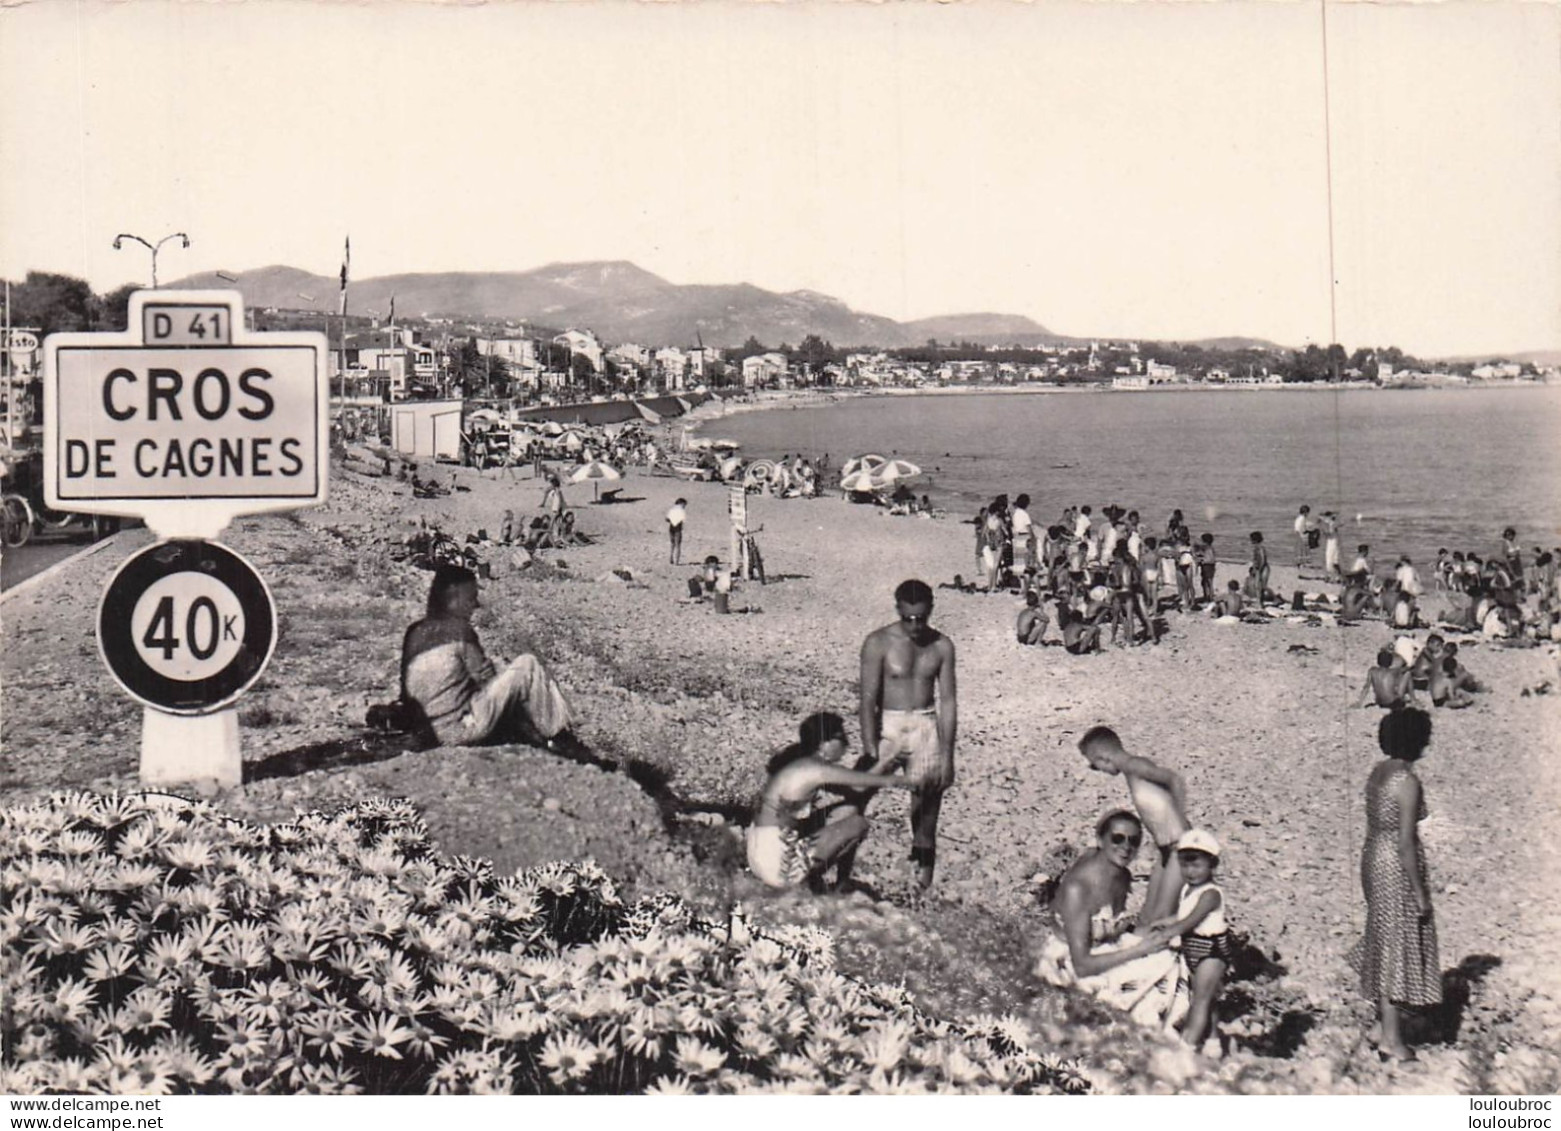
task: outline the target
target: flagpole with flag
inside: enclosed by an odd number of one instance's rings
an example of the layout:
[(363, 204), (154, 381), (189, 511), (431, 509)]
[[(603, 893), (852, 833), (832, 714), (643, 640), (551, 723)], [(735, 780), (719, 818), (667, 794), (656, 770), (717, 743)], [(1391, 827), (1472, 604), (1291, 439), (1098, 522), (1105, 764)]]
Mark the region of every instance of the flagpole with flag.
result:
[(345, 238), (344, 247), (344, 257), (340, 272), (339, 315), (341, 322), (340, 326), (339, 363), (341, 400), (345, 401), (346, 375), (347, 292), (350, 264), (350, 235)]

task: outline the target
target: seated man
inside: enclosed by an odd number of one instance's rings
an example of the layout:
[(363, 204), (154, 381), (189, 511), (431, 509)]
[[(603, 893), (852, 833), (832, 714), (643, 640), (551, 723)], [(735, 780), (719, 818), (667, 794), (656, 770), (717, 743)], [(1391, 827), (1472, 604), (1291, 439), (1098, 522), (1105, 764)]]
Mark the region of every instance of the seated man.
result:
[(480, 743), (521, 741), (554, 749), (570, 744), (571, 707), (536, 655), (522, 653), (500, 673), (485, 654), (470, 621), (479, 604), (477, 579), (463, 566), (443, 565), (436, 570), (429, 593), (427, 615), (408, 629), (402, 645), (401, 698), (420, 707), (440, 745), (471, 745)]
[(1470, 693), (1487, 692), (1489, 688), (1478, 681), (1466, 667), (1458, 659), (1458, 644), (1449, 642), (1446, 646), (1444, 652), (1444, 660), (1451, 660), (1454, 666), (1451, 673), (1454, 686), (1458, 690)]
[(1410, 669), (1391, 648), (1384, 648), (1378, 652), (1377, 666), (1370, 670), (1355, 706), (1366, 706), (1374, 700), (1376, 706), (1390, 710), (1396, 710), (1415, 703)]
[(1347, 622), (1360, 619), (1371, 599), (1371, 594), (1368, 587), (1366, 575), (1357, 572), (1351, 574), (1347, 584), (1340, 598), (1341, 606), (1338, 619)]
[(1026, 606), (1018, 615), (1015, 628), (1017, 641), (1025, 645), (1036, 645), (1041, 644), (1050, 620), (1040, 603), (1040, 594), (1033, 589), (1028, 591), (1025, 596)]

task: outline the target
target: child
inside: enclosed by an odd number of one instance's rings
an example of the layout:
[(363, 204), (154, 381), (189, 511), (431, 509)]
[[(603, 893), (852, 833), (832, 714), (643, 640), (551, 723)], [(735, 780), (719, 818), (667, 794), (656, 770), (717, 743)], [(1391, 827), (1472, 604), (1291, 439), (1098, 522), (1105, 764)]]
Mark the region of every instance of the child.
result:
[(1270, 569), (1267, 549), (1263, 542), (1262, 532), (1254, 531), (1249, 535), (1252, 546), (1252, 555), (1250, 571), (1253, 591), (1251, 595), (1255, 603), (1261, 604), (1266, 601), (1270, 575)]
[(1146, 758), (1127, 754), (1114, 730), (1105, 726), (1095, 726), (1086, 731), (1079, 741), (1079, 749), (1092, 768), (1101, 772), (1124, 775), (1135, 810), (1158, 846), (1158, 861), (1151, 875), (1140, 919), (1151, 921), (1171, 914), (1184, 878), (1174, 852), (1177, 841), (1191, 829), (1186, 816), (1185, 785), (1181, 775)]
[(1191, 988), (1191, 1005), (1182, 1029), (1183, 1041), (1199, 1049), (1210, 1033), (1213, 1011), (1234, 953), (1226, 921), (1222, 889), (1212, 881), (1220, 859), (1220, 847), (1213, 835), (1202, 829), (1191, 829), (1177, 840), (1175, 854), (1184, 880), (1175, 914), (1151, 923), (1152, 928), (1163, 928), (1178, 937)]
[(1159, 612), (1159, 597), (1161, 577), (1160, 562), (1157, 538), (1147, 537), (1142, 542), (1141, 577), (1146, 612), (1150, 618), (1157, 617)]
[(665, 519), (668, 526), (670, 549), (670, 564), (681, 564), (681, 554), (687, 502), (686, 498), (678, 498), (666, 514)]
[(1019, 612), (1015, 627), (1016, 637), (1019, 643), (1025, 645), (1040, 645), (1045, 632), (1049, 622), (1047, 615), (1041, 606), (1040, 595), (1036, 590), (1032, 589), (1025, 593), (1026, 607)]
[(1449, 655), (1443, 657), (1440, 662), (1432, 671), (1429, 684), (1429, 693), (1434, 706), (1462, 709), (1473, 705), (1474, 699), (1458, 682), (1459, 664), (1455, 657)]
[(1211, 607), (1211, 613), (1217, 617), (1229, 616), (1234, 617), (1240, 617), (1244, 606), (1244, 597), (1240, 583), (1234, 578), (1228, 581), (1227, 590), (1223, 597)]
[(1099, 650), (1101, 630), (1098, 625), (1094, 624), (1076, 607), (1060, 600), (1058, 606), (1058, 623), (1066, 651), (1072, 654), (1081, 655)]
[(1178, 599), (1181, 613), (1190, 613), (1193, 609), (1195, 601), (1194, 584), (1194, 573), (1196, 562), (1191, 545), (1186, 541), (1180, 541), (1176, 547), (1176, 560)]
[(1200, 537), (1199, 544), (1195, 549), (1195, 556), (1199, 572), (1203, 601), (1212, 604), (1215, 600), (1214, 585), (1217, 563), (1212, 533), (1205, 532)]

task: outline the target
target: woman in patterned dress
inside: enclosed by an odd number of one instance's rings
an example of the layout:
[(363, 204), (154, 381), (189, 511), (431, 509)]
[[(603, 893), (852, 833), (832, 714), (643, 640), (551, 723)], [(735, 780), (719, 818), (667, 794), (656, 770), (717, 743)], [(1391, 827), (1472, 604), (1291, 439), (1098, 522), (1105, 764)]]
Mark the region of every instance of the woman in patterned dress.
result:
[[(783, 888), (819, 880), (830, 867), (836, 868), (835, 888), (848, 885), (855, 851), (871, 827), (862, 813), (864, 795), (883, 787), (911, 788), (905, 776), (887, 776), (901, 761), (892, 760), (868, 773), (839, 766), (847, 747), (843, 720), (838, 714), (822, 711), (805, 719), (800, 728), (800, 741), (773, 757), (767, 768), (769, 776), (745, 839), (749, 869), (767, 886)], [(824, 810), (814, 808), (815, 796), (824, 788), (848, 795), (848, 799)]]
[(1401, 1033), (1401, 1007), (1431, 1007), (1441, 1002), (1441, 981), (1437, 938), (1424, 855), (1416, 825), (1427, 815), (1421, 784), (1412, 767), (1424, 753), (1431, 735), (1431, 717), (1421, 709), (1405, 708), (1384, 715), (1379, 726), (1379, 744), (1386, 757), (1372, 769), (1366, 787), (1367, 833), (1362, 855), (1361, 874), (1367, 909), (1365, 935), (1348, 956), (1351, 964), (1360, 972), (1362, 994), (1379, 1005), (1381, 1054), (1401, 1060), (1415, 1059)]

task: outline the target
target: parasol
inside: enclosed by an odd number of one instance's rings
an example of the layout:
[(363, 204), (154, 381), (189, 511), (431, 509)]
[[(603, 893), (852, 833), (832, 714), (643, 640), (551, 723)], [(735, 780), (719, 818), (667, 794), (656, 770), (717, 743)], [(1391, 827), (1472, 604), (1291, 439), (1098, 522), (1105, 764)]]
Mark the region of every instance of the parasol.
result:
[(891, 459), (872, 469), (873, 475), (885, 481), (891, 481), (904, 478), (913, 478), (922, 474), (921, 470), (917, 465), (902, 459)]
[(623, 478), (620, 473), (608, 463), (598, 459), (591, 459), (573, 471), (568, 478), (569, 483), (581, 483), (590, 480), (593, 484), (593, 498), (599, 498), (599, 486), (601, 482), (619, 481)]
[(870, 471), (888, 462), (884, 457), (874, 454), (868, 454), (849, 459), (842, 465), (841, 470), (842, 486), (845, 479), (861, 471)]

